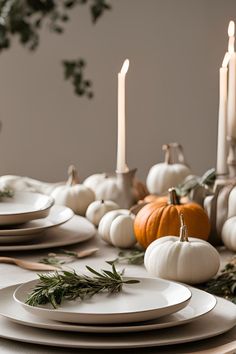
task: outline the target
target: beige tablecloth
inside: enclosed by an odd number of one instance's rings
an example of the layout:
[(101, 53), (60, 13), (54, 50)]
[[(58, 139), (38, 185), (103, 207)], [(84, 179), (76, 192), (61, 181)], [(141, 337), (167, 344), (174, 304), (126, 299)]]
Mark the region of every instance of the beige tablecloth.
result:
[[(163, 347), (140, 349), (134, 351), (141, 354), (148, 353), (170, 353), (174, 354), (195, 353), (199, 352), (204, 353), (220, 354), (227, 353), (236, 353), (236, 326), (232, 330), (224, 334), (213, 338), (192, 343)], [(110, 350), (67, 349), (50, 347), (17, 342), (3, 339), (0, 338), (0, 353), (5, 354), (28, 354), (55, 353), (59, 354), (78, 353), (84, 354), (101, 353), (110, 353)], [(66, 249), (80, 250), (92, 247), (100, 247), (97, 254), (86, 259), (78, 260), (71, 265), (76, 271), (84, 271), (86, 264), (98, 269), (108, 267), (105, 261), (113, 259), (117, 257), (117, 249), (107, 245), (97, 237), (87, 242), (68, 247)], [(0, 264), (0, 287), (3, 287), (31, 280), (36, 278), (36, 272), (28, 271), (12, 265)], [(25, 259), (36, 261), (49, 252), (44, 250), (43, 251), (21, 252), (10, 253), (4, 254), (8, 256), (14, 256)], [(120, 269), (125, 267), (125, 274), (128, 276), (147, 276), (144, 266), (132, 265), (119, 265)], [(232, 256), (231, 253), (221, 249), (222, 264)], [(134, 349), (123, 350), (112, 350), (113, 353), (120, 353), (124, 354), (133, 352)], [(223, 345), (225, 346), (218, 349), (216, 348)]]

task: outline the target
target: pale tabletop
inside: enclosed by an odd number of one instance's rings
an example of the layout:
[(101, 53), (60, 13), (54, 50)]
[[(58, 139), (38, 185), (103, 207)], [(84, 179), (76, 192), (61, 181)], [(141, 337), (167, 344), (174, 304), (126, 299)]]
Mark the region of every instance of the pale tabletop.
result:
[[(140, 349), (134, 350), (140, 354), (151, 353), (170, 353), (174, 354), (195, 353), (217, 354), (230, 353), (236, 353), (236, 325), (232, 330), (222, 335), (213, 338), (192, 343), (170, 346)], [(85, 259), (82, 259), (70, 264), (75, 270), (84, 272), (86, 264), (99, 270), (102, 268), (107, 268), (106, 260), (111, 260), (117, 257), (118, 251), (114, 248), (107, 245), (97, 237), (87, 242), (64, 248), (74, 250), (81, 250), (93, 247), (99, 247), (97, 254)], [(4, 339), (0, 338), (0, 353), (9, 354), (39, 354), (44, 353), (51, 354), (55, 353), (59, 354), (78, 353), (83, 354), (108, 353), (112, 351), (108, 350), (68, 349), (29, 344)], [(3, 287), (31, 280), (36, 278), (36, 272), (25, 270), (13, 265), (0, 264), (0, 287)], [(7, 256), (13, 256), (24, 259), (36, 261), (46, 255), (49, 251), (44, 249), (43, 251), (20, 252), (10, 253), (11, 252), (1, 253)], [(147, 276), (144, 266), (136, 265), (120, 265), (116, 268), (125, 268), (125, 274), (128, 276)], [(232, 257), (232, 253), (223, 249), (221, 251), (222, 265)], [(124, 354), (133, 352), (134, 349), (121, 350), (112, 350), (113, 354), (120, 353)], [(56, 248), (51, 251), (56, 252)]]

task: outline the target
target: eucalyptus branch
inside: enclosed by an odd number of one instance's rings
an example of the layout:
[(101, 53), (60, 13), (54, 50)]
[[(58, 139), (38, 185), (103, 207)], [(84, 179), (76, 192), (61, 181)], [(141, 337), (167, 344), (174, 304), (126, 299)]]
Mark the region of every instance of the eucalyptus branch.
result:
[(36, 306), (50, 303), (55, 309), (61, 304), (63, 300), (74, 300), (78, 298), (82, 300), (89, 298), (98, 293), (116, 293), (121, 291), (123, 284), (130, 284), (139, 283), (139, 281), (134, 279), (129, 280), (125, 280), (122, 278), (122, 274), (118, 273), (114, 265), (112, 265), (112, 271), (106, 270), (102, 270), (100, 273), (88, 266), (86, 267), (93, 276), (84, 275), (80, 275), (75, 272), (70, 272), (66, 271), (60, 272), (56, 272), (53, 274), (39, 274), (39, 282), (31, 292), (25, 302), (31, 306)]
[(118, 257), (116, 259), (109, 261), (107, 261), (107, 263), (112, 265), (113, 264), (119, 263), (132, 264), (140, 265), (144, 263), (144, 257), (145, 251), (137, 249), (131, 249), (129, 250), (123, 250), (118, 253)]
[(216, 172), (214, 168), (212, 168), (204, 173), (202, 177), (195, 176), (187, 177), (183, 183), (176, 187), (176, 191), (177, 193), (180, 197), (188, 195), (190, 192), (198, 187), (201, 187), (207, 190), (211, 190), (214, 184), (214, 183), (216, 176)]
[(236, 256), (234, 256), (232, 260), (228, 263), (226, 265), (219, 276), (210, 280), (204, 287), (204, 290), (211, 293), (225, 298), (235, 303), (236, 305)]

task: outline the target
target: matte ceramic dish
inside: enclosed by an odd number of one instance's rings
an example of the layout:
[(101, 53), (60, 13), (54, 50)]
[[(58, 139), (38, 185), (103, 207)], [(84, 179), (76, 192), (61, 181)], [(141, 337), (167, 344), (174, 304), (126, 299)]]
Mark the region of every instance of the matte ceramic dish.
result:
[(49, 213), (50, 209), (54, 203), (54, 199), (52, 197), (38, 193), (24, 192), (14, 192), (13, 197), (5, 197), (1, 198), (0, 205), (0, 226), (9, 225), (21, 224), (35, 219), (45, 218)]
[[(139, 280), (139, 283), (133, 284), (124, 284), (121, 292), (113, 294), (102, 293), (98, 294), (87, 300), (64, 301), (56, 310), (49, 305), (33, 307), (25, 303), (28, 295), (38, 282), (38, 280), (30, 281), (19, 286), (14, 293), (13, 297), (24, 309), (32, 314), (43, 318), (65, 322), (74, 323), (91, 324), (122, 323), (143, 321), (150, 320), (179, 311), (187, 305), (191, 297), (191, 293), (189, 289), (183, 285), (167, 280), (152, 278), (145, 278), (133, 277)], [(131, 279), (129, 276), (124, 279)]]
[(213, 295), (198, 289), (191, 287), (190, 289), (192, 296), (188, 305), (183, 309), (173, 314), (158, 318), (151, 321), (113, 325), (85, 325), (64, 323), (57, 321), (44, 319), (33, 315), (24, 310), (13, 298), (13, 294), (17, 287), (18, 286), (13, 286), (0, 290), (0, 295), (1, 299), (0, 306), (0, 314), (9, 319), (17, 323), (32, 327), (70, 332), (105, 333), (114, 333), (137, 332), (172, 327), (183, 325), (209, 313), (216, 305), (216, 299)]

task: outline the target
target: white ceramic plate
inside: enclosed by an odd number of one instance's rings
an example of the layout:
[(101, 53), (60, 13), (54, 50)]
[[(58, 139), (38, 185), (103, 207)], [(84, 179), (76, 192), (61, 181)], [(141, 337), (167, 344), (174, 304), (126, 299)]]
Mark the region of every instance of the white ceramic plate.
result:
[(0, 205), (0, 226), (9, 225), (21, 224), (35, 219), (45, 218), (49, 213), (50, 209), (54, 203), (54, 199), (50, 196), (44, 195), (39, 193), (23, 192), (14, 192), (13, 197), (9, 198), (5, 197), (1, 198)]
[[(49, 305), (33, 307), (25, 303), (28, 295), (38, 282), (38, 280), (34, 280), (20, 285), (13, 294), (13, 298), (27, 311), (37, 316), (48, 319), (71, 323), (94, 324), (122, 323), (144, 321), (149, 320), (173, 313), (185, 307), (188, 303), (191, 297), (191, 293), (188, 288), (180, 284), (166, 280), (153, 278), (145, 278), (133, 277), (139, 280), (139, 283), (133, 284), (124, 284), (121, 292), (114, 294), (98, 294), (87, 300), (64, 301), (58, 309), (54, 309)], [(129, 276), (124, 279), (132, 279)]]
[(85, 218), (80, 216), (74, 215), (70, 220), (57, 227), (51, 227), (46, 230), (42, 235), (40, 234), (33, 235), (34, 239), (25, 244), (0, 245), (0, 252), (26, 251), (44, 249), (49, 249), (55, 247), (59, 247), (71, 245), (89, 240), (90, 239), (95, 236), (96, 232), (94, 225)]
[(6, 240), (6, 236), (24, 236), (39, 233), (49, 228), (57, 226), (64, 223), (73, 217), (74, 213), (70, 208), (64, 206), (54, 205), (50, 210), (49, 214), (46, 218), (34, 220), (24, 224), (14, 226), (9, 229), (0, 229), (0, 243), (2, 235)]
[(216, 299), (213, 295), (192, 287), (190, 289), (192, 296), (188, 305), (183, 309), (171, 315), (161, 317), (152, 321), (117, 325), (84, 325), (64, 323), (44, 319), (33, 315), (25, 311), (18, 303), (13, 300), (13, 294), (17, 287), (17, 285), (0, 290), (0, 296), (1, 300), (0, 305), (0, 314), (9, 319), (17, 323), (32, 327), (63, 331), (93, 333), (114, 333), (137, 332), (172, 327), (188, 323), (204, 315), (212, 310), (216, 304)]
[(110, 349), (135, 348), (161, 346), (165, 346), (197, 341), (219, 335), (233, 328), (236, 324), (236, 306), (233, 304), (221, 298), (217, 298), (217, 303), (214, 309), (208, 314), (197, 320), (183, 326), (176, 327), (173, 331), (173, 328), (161, 329), (150, 331), (137, 333), (115, 334), (110, 334), (72, 333), (57, 331), (50, 331), (46, 329), (41, 329), (28, 327), (27, 329), (23, 326), (12, 322), (3, 317), (0, 317), (0, 337), (28, 343), (32, 343), (59, 347), (74, 348)]

